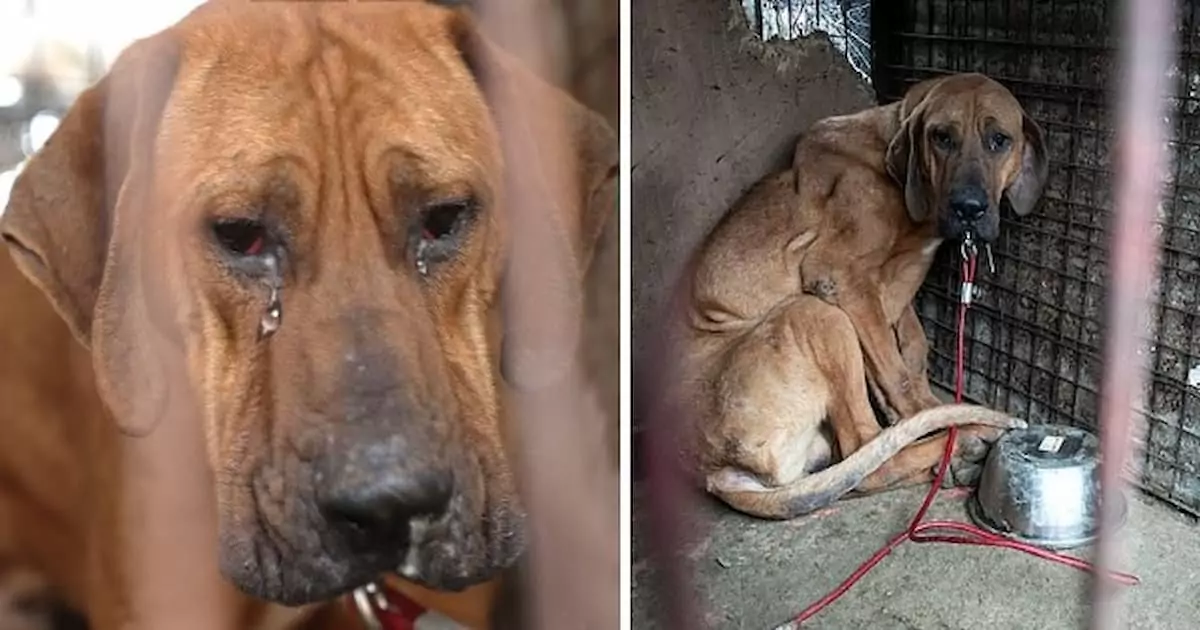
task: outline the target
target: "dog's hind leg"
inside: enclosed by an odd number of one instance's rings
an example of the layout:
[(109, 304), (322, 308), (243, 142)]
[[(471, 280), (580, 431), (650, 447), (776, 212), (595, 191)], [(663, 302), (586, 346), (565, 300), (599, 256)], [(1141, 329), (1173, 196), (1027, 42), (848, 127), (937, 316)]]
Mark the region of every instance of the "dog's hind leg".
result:
[[(836, 310), (824, 319), (821, 334), (814, 336), (813, 353), (822, 364), (826, 375), (834, 386), (829, 405), (828, 419), (835, 436), (841, 458), (848, 457), (863, 445), (877, 437), (882, 430), (876, 421), (869, 394), (869, 385), (875, 382), (868, 379), (860, 346), (853, 326), (843, 312)], [(918, 459), (927, 456), (928, 446), (910, 452), (920, 441), (887, 461), (865, 478), (852, 493), (867, 494), (908, 482), (917, 483), (926, 479), (910, 472), (911, 465), (900, 458)]]
[[(847, 457), (864, 444), (876, 438), (882, 430), (875, 419), (868, 394), (868, 382), (862, 354), (852, 324), (841, 310), (822, 303), (827, 312), (811, 310), (820, 313), (819, 318), (808, 323), (821, 333), (812, 336), (812, 355), (830, 382), (829, 419), (842, 458)], [(945, 449), (946, 436), (944, 432), (915, 442), (905, 448), (863, 479), (854, 492), (858, 494), (866, 494), (905, 485), (930, 482)], [(970, 483), (977, 472), (979, 460), (987, 453), (987, 444), (1000, 436), (1003, 430), (992, 427), (969, 425), (959, 429), (951, 476), (957, 483)], [(921, 379), (914, 379), (914, 384), (923, 382), (931, 403), (926, 408), (938, 406), (939, 402), (931, 395), (924, 372), (924, 353), (927, 349), (923, 330), (911, 305), (896, 328), (904, 326), (910, 338), (908, 361), (913, 353), (920, 352)], [(911, 340), (913, 334), (920, 335), (920, 343)]]
[(798, 299), (799, 307), (793, 314), (791, 322), (798, 337), (803, 337), (810, 360), (817, 365), (830, 392), (827, 404), (827, 418), (841, 459), (846, 457), (877, 436), (882, 429), (871, 407), (862, 351), (853, 324), (841, 309), (814, 298)]
[[(881, 432), (878, 436), (844, 459), (819, 472), (802, 476), (786, 486), (770, 486), (737, 471), (721, 470), (707, 476), (708, 490), (737, 509), (764, 518), (788, 519), (807, 514), (831, 504), (841, 497), (857, 488), (864, 488), (867, 492), (888, 487), (913, 477), (905, 466), (886, 467), (906, 448), (926, 436), (951, 426), (970, 424), (985, 424), (1001, 429), (1019, 428), (1026, 425), (1021, 421), (985, 408), (966, 405), (946, 405), (923, 411), (918, 415)], [(877, 474), (882, 468), (888, 474)], [(874, 474), (870, 484), (863, 485)]]
[(708, 485), (720, 495), (733, 496), (784, 487), (821, 470), (859, 450), (860, 446), (876, 438), (881, 430), (867, 398), (863, 359), (855, 331), (844, 311), (819, 299), (808, 295), (801, 296), (731, 348), (720, 381), (723, 403), (721, 411), (722, 437), (727, 455), (726, 466), (709, 476)]
[(813, 359), (810, 338), (821, 327), (820, 317), (814, 317), (813, 307), (844, 317), (839, 310), (809, 296), (803, 296), (794, 303), (781, 309), (724, 348), (712, 385), (711, 405), (708, 409), (705, 436), (712, 466), (726, 471), (720, 477), (735, 480), (755, 479), (765, 487), (787, 485), (807, 473), (825, 466), (834, 459), (829, 437), (842, 448), (855, 449), (862, 439), (872, 439), (874, 432), (861, 432), (851, 424), (826, 427), (830, 384), (821, 365)]
[[(807, 295), (782, 310), (727, 349), (721, 370), (714, 382), (718, 404), (706, 422), (709, 460), (706, 481), (708, 491), (740, 511), (767, 518), (792, 518), (826, 506), (868, 481), (866, 491), (873, 491), (913, 476), (919, 468), (927, 451), (936, 451), (936, 440), (901, 458), (902, 451), (944, 427), (975, 422), (1006, 429), (1020, 424), (1001, 413), (964, 406), (947, 406), (927, 410), (884, 431), (877, 422), (868, 401), (863, 361), (855, 331), (844, 311)], [(822, 429), (827, 417), (840, 456), (834, 464), (814, 472), (808, 458), (821, 455), (812, 442), (828, 439)]]

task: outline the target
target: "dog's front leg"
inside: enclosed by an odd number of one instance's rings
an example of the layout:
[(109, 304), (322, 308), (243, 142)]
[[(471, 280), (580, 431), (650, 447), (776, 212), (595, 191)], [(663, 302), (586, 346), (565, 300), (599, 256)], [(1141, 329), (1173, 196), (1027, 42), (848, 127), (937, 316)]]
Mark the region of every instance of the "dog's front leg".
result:
[[(940, 405), (941, 401), (933, 394), (928, 377), (928, 342), (922, 325), (911, 302), (901, 310), (898, 320), (894, 326), (895, 340), (917, 398), (921, 403), (922, 408), (928, 408)], [(902, 419), (900, 413), (888, 403), (881, 386), (872, 374), (868, 374), (867, 381), (874, 405), (890, 425)]]
[(894, 407), (890, 405), (880, 385), (872, 375), (868, 372), (866, 379), (873, 407), (876, 411), (882, 415), (885, 421), (885, 426), (892, 426), (903, 418)]
[(881, 398), (885, 411), (889, 408), (901, 419), (910, 417), (927, 406), (928, 399), (923, 397), (918, 380), (913, 378), (908, 365), (902, 356), (895, 331), (888, 321), (881, 296), (877, 292), (865, 287), (856, 290), (843, 291), (838, 305), (846, 312), (857, 332), (864, 356), (868, 378), (882, 394)]
[(908, 370), (909, 377), (915, 393), (923, 409), (937, 406), (942, 403), (932, 392), (928, 375), (928, 355), (929, 349), (927, 337), (914, 307), (911, 302), (902, 310), (895, 327), (895, 334), (900, 354)]

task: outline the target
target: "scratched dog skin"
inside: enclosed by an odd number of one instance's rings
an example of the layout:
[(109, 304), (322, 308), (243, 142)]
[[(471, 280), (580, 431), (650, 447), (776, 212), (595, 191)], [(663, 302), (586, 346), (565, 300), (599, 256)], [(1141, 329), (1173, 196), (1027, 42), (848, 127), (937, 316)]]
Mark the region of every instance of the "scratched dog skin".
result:
[[(863, 494), (930, 480), (945, 447), (945, 427), (962, 425), (950, 471), (953, 483), (971, 483), (990, 442), (1022, 422), (976, 405), (940, 405), (926, 380), (926, 337), (911, 302), (942, 242), (961, 240), (968, 232), (983, 245), (997, 238), (1002, 205), (1021, 216), (1031, 212), (1043, 189), (1048, 170), (1042, 132), (1008, 90), (985, 76), (964, 73), (915, 84), (900, 102), (818, 122), (797, 142), (792, 169), (762, 179), (721, 220), (692, 258), (679, 299), (685, 314), (677, 338), (680, 375), (677, 394), (692, 415), (688, 460), (710, 492), (738, 510), (766, 518), (792, 518), (825, 507), (850, 491)], [(874, 392), (892, 426), (884, 429), (872, 408), (869, 389)]]
[[(415, 2), (330, 3), (210, 2), (165, 31), (131, 45), (102, 80), (81, 95), (43, 149), (20, 172), (0, 226), (10, 256), (0, 257), (0, 393), (5, 439), (0, 440), (0, 555), (12, 555), (42, 572), (56, 591), (97, 629), (126, 628), (172, 606), (197, 601), (228, 602), (227, 628), (290, 627), (300, 616), (268, 615), (267, 601), (293, 607), (320, 604), (388, 573), (431, 591), (455, 591), (486, 582), (512, 567), (524, 550), (523, 511), (517, 492), (505, 413), (503, 286), (506, 258), (506, 135), (550, 136), (543, 121), (529, 116), (519, 133), (496, 127), (483, 76), (560, 116), (569, 132), (577, 203), (545, 217), (568, 242), (581, 286), (615, 210), (617, 139), (600, 117), (541, 80), (480, 37), (468, 10)], [(187, 570), (165, 569), (171, 554), (191, 554)], [(237, 590), (212, 583), (218, 573)]]

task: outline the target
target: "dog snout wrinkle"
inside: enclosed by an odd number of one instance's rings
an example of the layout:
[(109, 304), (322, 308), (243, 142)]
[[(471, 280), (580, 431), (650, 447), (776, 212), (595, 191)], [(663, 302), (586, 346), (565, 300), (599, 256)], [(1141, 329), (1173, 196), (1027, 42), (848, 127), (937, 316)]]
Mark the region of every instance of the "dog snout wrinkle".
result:
[(352, 318), (343, 325), (348, 343), (342, 357), (339, 397), (343, 400), (346, 423), (386, 424), (397, 419), (428, 421), (416, 400), (416, 382), (404, 372), (412, 372), (403, 368), (395, 350), (371, 336), (372, 331), (380, 331), (381, 325), (378, 317), (359, 317)]

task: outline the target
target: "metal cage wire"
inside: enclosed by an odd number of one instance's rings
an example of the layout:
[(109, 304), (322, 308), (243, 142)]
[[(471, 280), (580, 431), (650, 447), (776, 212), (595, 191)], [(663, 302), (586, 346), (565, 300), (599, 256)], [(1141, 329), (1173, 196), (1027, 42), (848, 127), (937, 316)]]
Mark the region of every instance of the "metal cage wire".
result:
[(789, 40), (813, 35), (818, 32), (824, 33), (836, 49), (846, 56), (855, 70), (865, 77), (869, 77), (871, 72), (870, 19), (871, 0), (739, 0), (750, 28), (764, 41), (775, 39)]
[[(1044, 131), (1051, 162), (1050, 176), (1041, 205), (1027, 218), (1003, 217), (1002, 236), (995, 247), (996, 274), (981, 278), (981, 292), (967, 330), (966, 396), (1038, 423), (1063, 423), (1097, 430), (1108, 264), (1108, 227), (1113, 206), (1111, 157), (1114, 153), (1110, 91), (1116, 87), (1116, 38), (1113, 28), (1119, 5), (1115, 0), (906, 0), (872, 3), (873, 80), (881, 103), (899, 99), (909, 85), (924, 79), (957, 72), (982, 72), (1006, 84)], [(1144, 333), (1143, 356), (1150, 371), (1139, 411), (1143, 426), (1138, 437), (1135, 477), (1145, 491), (1192, 515), (1200, 515), (1200, 291), (1200, 33), (1195, 0), (1185, 2), (1178, 22), (1180, 48), (1173, 74), (1177, 87), (1171, 105), (1176, 113), (1170, 149), (1173, 158), (1156, 224), (1162, 243), (1157, 284), (1151, 288), (1152, 316)], [(930, 371), (934, 383), (948, 387), (953, 383), (956, 279), (952, 257), (942, 252), (917, 297), (917, 307), (931, 344)]]

